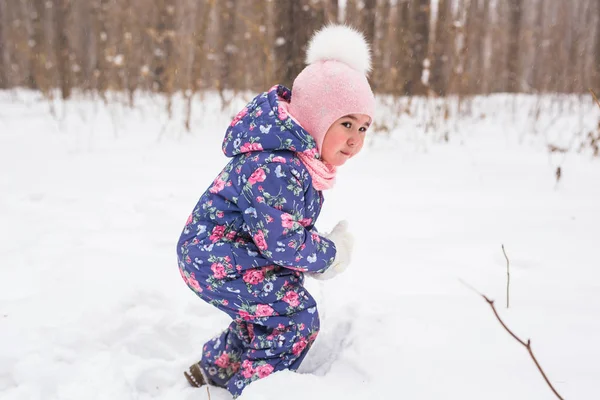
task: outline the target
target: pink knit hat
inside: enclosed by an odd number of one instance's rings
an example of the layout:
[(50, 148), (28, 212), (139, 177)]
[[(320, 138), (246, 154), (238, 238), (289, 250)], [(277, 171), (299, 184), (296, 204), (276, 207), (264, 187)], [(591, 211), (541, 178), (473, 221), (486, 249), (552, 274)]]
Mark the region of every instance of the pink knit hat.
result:
[(314, 138), (320, 151), (327, 130), (338, 119), (349, 114), (365, 114), (374, 120), (375, 108), (375, 100), (366, 76), (371, 68), (370, 49), (363, 35), (354, 29), (344, 25), (329, 25), (314, 34), (308, 45), (306, 61), (309, 65), (298, 75), (293, 83), (289, 112)]

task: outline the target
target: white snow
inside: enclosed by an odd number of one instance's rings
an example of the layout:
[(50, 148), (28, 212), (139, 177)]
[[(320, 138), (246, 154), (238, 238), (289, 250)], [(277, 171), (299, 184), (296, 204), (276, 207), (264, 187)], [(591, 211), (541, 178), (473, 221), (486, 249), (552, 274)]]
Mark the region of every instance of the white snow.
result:
[[(596, 129), (600, 113), (590, 99), (558, 96), (536, 99), (529, 96), (474, 98), (470, 115), (459, 118), (430, 117), (440, 104), (412, 101), (410, 114), (396, 115), (409, 104), (382, 100), (378, 121), (390, 131), (371, 136), (363, 153), (341, 170), (337, 188), (328, 194), (318, 228), (326, 230), (345, 217), (357, 237), (353, 266), (337, 279), (328, 282), (310, 281), (306, 285), (319, 302), (322, 331), (299, 373), (280, 372), (249, 386), (241, 399), (550, 399), (554, 397), (524, 348), (505, 332), (484, 300), (460, 282), (462, 280), (493, 299), (504, 322), (523, 339), (531, 338), (535, 355), (560, 394), (566, 399), (591, 399), (600, 396), (600, 250), (600, 160), (576, 151), (590, 129)], [(108, 105), (82, 97), (64, 106), (56, 101), (53, 117), (48, 103), (29, 91), (0, 92), (0, 398), (6, 399), (208, 399), (207, 390), (189, 388), (181, 372), (200, 357), (202, 343), (227, 326), (228, 318), (196, 297), (181, 280), (176, 264), (175, 243), (192, 206), (227, 161), (219, 148), (228, 120), (249, 97), (238, 98), (222, 113), (216, 94), (194, 102), (193, 133), (183, 131), (182, 105), (176, 102), (174, 119), (168, 121), (161, 97), (144, 96), (134, 110), (111, 96)], [(511, 263), (510, 308), (506, 309), (506, 263), (500, 245), (504, 245)], [(570, 148), (568, 153), (548, 154), (548, 144)], [(211, 399), (230, 399), (224, 390), (211, 388)], [(555, 169), (561, 166), (562, 179), (556, 184)], [(529, 117), (541, 105), (539, 120)]]

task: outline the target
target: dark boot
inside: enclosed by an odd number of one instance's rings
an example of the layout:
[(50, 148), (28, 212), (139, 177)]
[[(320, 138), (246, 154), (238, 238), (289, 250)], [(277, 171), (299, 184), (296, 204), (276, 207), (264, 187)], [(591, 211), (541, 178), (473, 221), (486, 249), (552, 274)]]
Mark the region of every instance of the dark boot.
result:
[(191, 386), (196, 387), (200, 387), (207, 384), (201, 369), (199, 365), (196, 363), (191, 365), (187, 371), (184, 371), (184, 375)]

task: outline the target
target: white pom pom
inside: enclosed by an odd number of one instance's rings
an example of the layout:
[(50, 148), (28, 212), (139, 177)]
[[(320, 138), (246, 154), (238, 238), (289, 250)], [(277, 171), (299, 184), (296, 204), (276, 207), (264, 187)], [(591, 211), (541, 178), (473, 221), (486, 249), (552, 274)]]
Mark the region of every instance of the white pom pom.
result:
[(366, 75), (371, 69), (371, 60), (370, 47), (362, 34), (353, 28), (345, 25), (332, 24), (325, 27), (315, 33), (309, 43), (306, 58), (306, 63), (311, 64), (317, 61), (326, 60), (337, 60)]

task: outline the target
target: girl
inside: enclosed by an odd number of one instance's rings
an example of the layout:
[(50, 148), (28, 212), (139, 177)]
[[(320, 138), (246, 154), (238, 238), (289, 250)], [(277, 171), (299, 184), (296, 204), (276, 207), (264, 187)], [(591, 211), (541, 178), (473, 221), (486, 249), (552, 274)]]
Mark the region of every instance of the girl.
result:
[(252, 100), (232, 121), (226, 132), (222, 150), (231, 159), (200, 199), (186, 223), (177, 247), (179, 268), (184, 281), (202, 299), (229, 315), (233, 320), (225, 331), (204, 345), (201, 360), (184, 373), (191, 385), (198, 387), (207, 384), (226, 388), (236, 399), (249, 383), (283, 369), (297, 370), (319, 332), (319, 321), (316, 302), (303, 286), (304, 274), (319, 278), (330, 278), (343, 271), (349, 263), (353, 241), (345, 222), (341, 222), (328, 234), (319, 234), (315, 227), (323, 202), (322, 191), (333, 186), (337, 169), (361, 150), (367, 129), (374, 119), (375, 100), (365, 74), (370, 70), (370, 48), (359, 32), (342, 25), (330, 25), (317, 32), (310, 41), (307, 54), (307, 66), (296, 78), (291, 91), (283, 86), (275, 86)]

